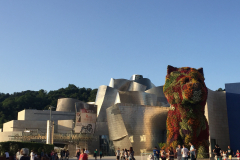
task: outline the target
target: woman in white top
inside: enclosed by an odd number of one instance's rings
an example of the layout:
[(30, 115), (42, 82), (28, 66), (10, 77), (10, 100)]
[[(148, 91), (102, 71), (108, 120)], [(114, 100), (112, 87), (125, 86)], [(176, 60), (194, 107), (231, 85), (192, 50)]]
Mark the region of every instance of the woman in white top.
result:
[(227, 160), (227, 156), (225, 151), (223, 151), (222, 155), (224, 160)]
[(35, 156), (34, 152), (33, 151), (32, 149), (30, 155), (30, 160), (34, 160)]

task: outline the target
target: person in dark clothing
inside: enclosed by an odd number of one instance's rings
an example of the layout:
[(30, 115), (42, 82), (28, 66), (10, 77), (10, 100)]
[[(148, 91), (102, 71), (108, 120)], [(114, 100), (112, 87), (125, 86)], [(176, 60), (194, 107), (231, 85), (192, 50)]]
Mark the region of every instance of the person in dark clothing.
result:
[(78, 149), (76, 154), (77, 160), (79, 160), (80, 154), (81, 154), (79, 149)]
[(69, 158), (69, 151), (67, 149), (66, 154), (66, 158), (64, 158), (68, 160)]
[(133, 147), (130, 147), (128, 154), (128, 159), (131, 160), (135, 160), (134, 155)]
[(26, 148), (22, 148), (22, 152), (23, 156), (19, 159), (22, 160), (30, 160), (30, 157), (28, 156), (29, 152), (30, 151)]
[(231, 148), (230, 147), (229, 145), (228, 148), (228, 159), (231, 160), (232, 160), (232, 157), (234, 154)]
[(173, 147), (170, 147), (168, 154), (169, 152), (169, 158), (170, 160), (174, 160), (174, 156)]
[(153, 151), (154, 156), (154, 160), (159, 160), (160, 151), (158, 150), (156, 146), (155, 147)]
[(215, 145), (215, 149), (213, 151), (215, 155), (215, 157), (218, 159), (216, 160), (221, 160), (221, 148), (217, 145)]

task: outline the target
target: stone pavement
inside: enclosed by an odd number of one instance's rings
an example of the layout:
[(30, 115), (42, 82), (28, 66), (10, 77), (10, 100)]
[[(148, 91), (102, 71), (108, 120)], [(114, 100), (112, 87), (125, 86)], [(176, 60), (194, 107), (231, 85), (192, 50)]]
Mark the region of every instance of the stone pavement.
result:
[[(101, 159), (102, 160), (116, 160), (116, 157), (114, 156), (106, 156)], [(135, 156), (135, 159), (138, 160), (147, 160), (147, 156), (142, 157), (140, 156)], [(90, 157), (87, 159), (91, 160), (95, 160), (95, 158), (94, 157)], [(77, 158), (71, 158), (68, 160), (77, 160)], [(237, 157), (233, 157), (232, 160), (237, 160)], [(198, 159), (201, 160), (210, 160), (210, 159)], [(99, 156), (97, 160), (100, 160)], [(211, 160), (213, 160), (215, 159), (213, 158), (211, 158)], [(190, 160), (190, 158), (188, 159)], [(177, 160), (176, 158), (175, 160)]]
[[(104, 158), (103, 156), (101, 160), (112, 160), (116, 160), (116, 156), (104, 156)], [(141, 156), (135, 156), (135, 159), (137, 160), (147, 160), (147, 157), (142, 159), (141, 158)], [(91, 160), (95, 160), (95, 158), (94, 157), (90, 157), (87, 159)], [(77, 158), (71, 158), (68, 160), (77, 160)], [(98, 156), (97, 160), (100, 160), (100, 159)]]

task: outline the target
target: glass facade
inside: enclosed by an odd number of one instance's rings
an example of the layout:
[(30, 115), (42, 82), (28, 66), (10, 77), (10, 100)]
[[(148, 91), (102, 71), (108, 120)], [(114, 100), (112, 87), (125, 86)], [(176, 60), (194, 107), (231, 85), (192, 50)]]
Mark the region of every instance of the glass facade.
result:
[(229, 84), (225, 84), (226, 94), (227, 107), (228, 117), (229, 131), (230, 143), (231, 147), (236, 154), (236, 149), (240, 149), (240, 135), (239, 137), (240, 129), (240, 107), (240, 83), (227, 83)]

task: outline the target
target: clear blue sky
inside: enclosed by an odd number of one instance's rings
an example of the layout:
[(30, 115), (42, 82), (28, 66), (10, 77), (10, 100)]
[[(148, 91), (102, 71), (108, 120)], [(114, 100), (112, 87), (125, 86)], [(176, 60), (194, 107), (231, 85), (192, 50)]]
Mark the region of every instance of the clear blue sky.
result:
[(240, 82), (240, 1), (236, 0), (154, 0), (149, 1), (133, 0), (67, 0), (35, 1), (31, 0), (13, 1), (1, 0), (0, 5), (0, 65), (1, 71), (0, 92), (7, 93), (19, 92), (26, 90), (35, 90), (44, 89), (48, 91), (66, 87), (70, 84), (74, 84), (79, 87), (97, 88), (101, 85), (108, 85), (111, 78), (130, 78), (132, 74), (141, 74), (152, 81), (157, 86), (164, 84), (168, 65), (179, 67), (187, 66), (196, 68), (204, 67), (205, 81), (208, 88), (215, 90), (220, 87), (225, 88), (225, 83)]

